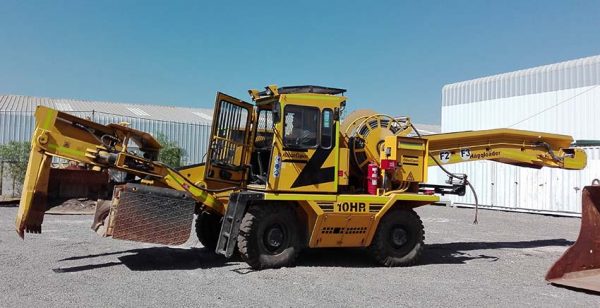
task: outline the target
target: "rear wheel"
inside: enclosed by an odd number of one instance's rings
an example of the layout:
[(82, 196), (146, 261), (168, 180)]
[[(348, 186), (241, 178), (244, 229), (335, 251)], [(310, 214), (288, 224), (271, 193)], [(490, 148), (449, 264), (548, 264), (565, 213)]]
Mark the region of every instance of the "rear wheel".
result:
[(376, 261), (382, 265), (391, 267), (398, 266), (410, 266), (415, 264), (423, 251), (424, 245), (424, 228), (421, 219), (413, 209), (404, 209), (398, 210), (394, 209), (386, 213), (380, 222), (374, 238), (369, 248), (369, 251)]
[(299, 229), (296, 215), (291, 207), (283, 205), (251, 205), (242, 220), (237, 243), (239, 252), (244, 260), (254, 269), (276, 268), (293, 265), (300, 250)]
[(202, 245), (210, 250), (214, 252), (216, 248), (221, 227), (222, 216), (203, 211), (198, 215), (195, 226), (197, 236)]

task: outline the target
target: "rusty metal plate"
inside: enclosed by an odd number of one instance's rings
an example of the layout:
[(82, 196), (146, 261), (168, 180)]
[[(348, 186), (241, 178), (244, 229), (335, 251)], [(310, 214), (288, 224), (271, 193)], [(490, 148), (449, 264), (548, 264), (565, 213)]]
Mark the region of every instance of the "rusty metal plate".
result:
[(195, 205), (195, 201), (186, 193), (164, 188), (151, 187), (137, 184), (127, 184), (120, 194), (117, 207), (113, 208), (114, 221), (112, 234), (113, 238), (134, 241), (170, 245), (180, 245), (186, 242), (190, 235)]
[(593, 291), (600, 292), (600, 186), (586, 186), (582, 191), (582, 215), (580, 233), (574, 245), (569, 248), (551, 268), (546, 275), (546, 280), (554, 284)]
[[(107, 172), (103, 172), (90, 170), (72, 169), (61, 169), (51, 168), (50, 171), (48, 194), (50, 198), (75, 198), (88, 197), (92, 199), (102, 197), (109, 193), (108, 189), (109, 185), (109, 177)], [(80, 180), (85, 178), (85, 181)]]

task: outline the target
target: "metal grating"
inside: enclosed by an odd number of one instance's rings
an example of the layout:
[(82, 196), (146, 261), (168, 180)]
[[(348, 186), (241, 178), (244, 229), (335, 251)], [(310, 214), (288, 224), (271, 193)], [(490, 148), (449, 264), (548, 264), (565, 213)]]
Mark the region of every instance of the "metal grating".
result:
[(128, 185), (120, 195), (120, 199), (115, 214), (113, 230), (113, 238), (127, 240), (168, 245), (180, 245), (186, 242), (190, 235), (195, 203), (194, 199), (165, 195), (169, 194), (173, 195), (175, 191), (170, 189), (153, 188), (151, 192), (143, 191), (137, 185)]
[(365, 234), (368, 228), (366, 227), (347, 227), (349, 228), (341, 227), (323, 227), (321, 230), (322, 235), (323, 234)]

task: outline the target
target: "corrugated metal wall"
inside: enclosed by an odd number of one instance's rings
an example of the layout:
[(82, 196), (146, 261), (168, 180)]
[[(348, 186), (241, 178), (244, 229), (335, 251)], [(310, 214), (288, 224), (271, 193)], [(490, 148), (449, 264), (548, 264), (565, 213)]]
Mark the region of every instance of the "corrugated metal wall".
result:
[[(588, 156), (588, 165), (584, 170), (574, 171), (547, 168), (539, 169), (522, 168), (499, 163), (485, 161), (469, 162), (456, 165), (446, 166), (452, 172), (467, 174), (470, 181), (475, 187), (480, 205), (505, 209), (524, 210), (561, 214), (581, 214), (581, 189), (591, 183), (593, 179), (600, 179), (600, 146), (592, 148), (584, 148)], [(466, 196), (445, 196), (454, 203), (474, 205), (476, 201), (469, 190)], [(441, 184), (447, 178), (437, 167), (430, 167), (430, 180)]]
[[(442, 132), (489, 129), (504, 127), (571, 135), (575, 139), (600, 140), (600, 130), (596, 118), (600, 111), (600, 55), (521, 71), (478, 79), (445, 86), (442, 92)], [(545, 168), (540, 170), (522, 168), (491, 162), (472, 162), (449, 166), (450, 171), (468, 174), (479, 195), (480, 204), (489, 206), (559, 213), (580, 213), (580, 188), (591, 183), (594, 178), (600, 178), (600, 148), (585, 148), (588, 155), (588, 168), (580, 171), (570, 171)], [(440, 182), (446, 178), (441, 172), (432, 167), (430, 180)], [(464, 197), (450, 197), (454, 202), (474, 204), (474, 199), (470, 196)]]
[(97, 101), (55, 98), (37, 97), (17, 95), (0, 95), (0, 110), (4, 111), (23, 112), (34, 112), (37, 106), (44, 106), (66, 112), (77, 111), (90, 111), (94, 110), (109, 114), (121, 116), (137, 117), (156, 120), (209, 125), (212, 121), (212, 110), (203, 108), (178, 107), (166, 105), (133, 104), (129, 103), (120, 103)]
[(558, 63), (507, 73), (447, 85), (442, 88), (442, 106), (449, 106), (497, 99), (502, 98), (534, 94), (586, 87), (600, 84), (600, 55)]
[(479, 129), (487, 129), (504, 127), (531, 130), (539, 130), (547, 132), (572, 135), (576, 139), (600, 139), (600, 125), (597, 125), (597, 116), (600, 112), (600, 85), (586, 87), (496, 99), (442, 107), (442, 132), (461, 131)]
[[(211, 128), (209, 125), (176, 122), (117, 115), (95, 111), (96, 112), (82, 111), (69, 111), (68, 113), (81, 117), (89, 117), (94, 121), (103, 124), (126, 122), (130, 123), (130, 127), (156, 135), (158, 133), (164, 133), (169, 139), (177, 142), (186, 152), (184, 164), (190, 164), (202, 162), (206, 152)], [(0, 144), (4, 144), (10, 141), (29, 141), (35, 126), (35, 120), (32, 113), (19, 111), (0, 111)]]

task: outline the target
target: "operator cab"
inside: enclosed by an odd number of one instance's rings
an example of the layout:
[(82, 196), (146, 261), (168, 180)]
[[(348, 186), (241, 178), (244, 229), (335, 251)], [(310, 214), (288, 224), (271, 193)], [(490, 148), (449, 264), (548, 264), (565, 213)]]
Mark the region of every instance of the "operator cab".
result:
[[(339, 153), (337, 144), (339, 114), (345, 104), (344, 89), (315, 86), (277, 87), (271, 84), (264, 91), (248, 90), (256, 106), (220, 93), (218, 94), (210, 146), (207, 155), (207, 167), (205, 173), (205, 180), (210, 187), (223, 187), (228, 185), (237, 187), (250, 186), (254, 189), (276, 191), (337, 191), (337, 161)], [(213, 182), (222, 183), (217, 186)]]
[(266, 185), (268, 178), (268, 174), (269, 164), (271, 156), (273, 144), (274, 132), (273, 111), (271, 106), (272, 104), (257, 105), (257, 122), (255, 128), (254, 134), (253, 149), (250, 157), (248, 184)]

